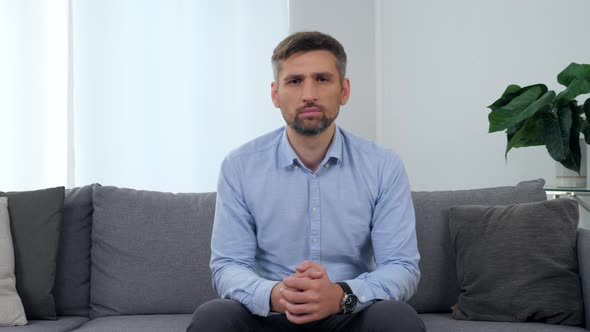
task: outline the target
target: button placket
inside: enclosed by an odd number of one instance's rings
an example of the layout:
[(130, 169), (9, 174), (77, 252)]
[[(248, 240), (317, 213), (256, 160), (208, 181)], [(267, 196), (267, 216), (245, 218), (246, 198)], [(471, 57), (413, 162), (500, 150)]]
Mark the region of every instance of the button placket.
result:
[(319, 180), (317, 174), (312, 174), (310, 178), (310, 205), (311, 209), (310, 217), (311, 215), (310, 234), (311, 239), (310, 244), (311, 260), (316, 263), (320, 264), (321, 254), (321, 229), (320, 206), (320, 199)]

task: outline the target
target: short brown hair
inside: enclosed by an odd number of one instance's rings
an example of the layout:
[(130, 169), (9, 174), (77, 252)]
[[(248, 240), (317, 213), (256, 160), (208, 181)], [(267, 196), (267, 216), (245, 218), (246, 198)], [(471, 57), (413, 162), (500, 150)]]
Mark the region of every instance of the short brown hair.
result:
[(314, 31), (312, 32), (298, 32), (291, 35), (286, 38), (278, 44), (274, 51), (271, 59), (272, 63), (275, 80), (277, 80), (282, 62), (294, 54), (300, 52), (319, 50), (326, 50), (332, 53), (337, 59), (336, 65), (340, 75), (340, 80), (344, 79), (346, 72), (347, 57), (343, 47), (337, 40), (329, 35), (320, 32)]

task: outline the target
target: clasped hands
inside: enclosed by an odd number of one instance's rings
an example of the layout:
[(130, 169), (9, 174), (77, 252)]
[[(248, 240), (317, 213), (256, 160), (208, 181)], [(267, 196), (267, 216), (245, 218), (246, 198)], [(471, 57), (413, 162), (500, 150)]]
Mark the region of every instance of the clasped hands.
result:
[(340, 286), (331, 282), (323, 266), (306, 260), (296, 268), (296, 272), (285, 278), (273, 287), (271, 294), (271, 310), (278, 312), (285, 313), (288, 320), (296, 324), (303, 324), (319, 320), (340, 312), (340, 302), (343, 296), (343, 292)]

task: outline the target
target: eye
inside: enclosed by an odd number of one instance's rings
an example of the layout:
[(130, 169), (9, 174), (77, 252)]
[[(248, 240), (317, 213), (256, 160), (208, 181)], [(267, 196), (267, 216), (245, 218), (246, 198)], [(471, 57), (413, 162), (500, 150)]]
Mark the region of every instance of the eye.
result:
[(330, 81), (328, 77), (324, 76), (318, 76), (317, 79), (317, 81), (322, 82), (328, 82)]
[(301, 83), (302, 80), (299, 78), (295, 78), (293, 79), (287, 80), (287, 84), (290, 85), (296, 85), (300, 83)]

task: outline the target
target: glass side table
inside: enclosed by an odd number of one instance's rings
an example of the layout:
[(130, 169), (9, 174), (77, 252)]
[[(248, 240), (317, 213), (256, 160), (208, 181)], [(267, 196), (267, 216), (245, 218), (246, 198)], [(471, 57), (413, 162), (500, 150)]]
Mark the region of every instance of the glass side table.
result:
[(553, 198), (566, 197), (576, 200), (586, 211), (590, 212), (590, 205), (579, 197), (586, 196), (590, 196), (590, 187), (571, 188), (565, 187), (559, 187), (552, 185), (547, 185), (543, 188), (548, 196), (552, 196)]

